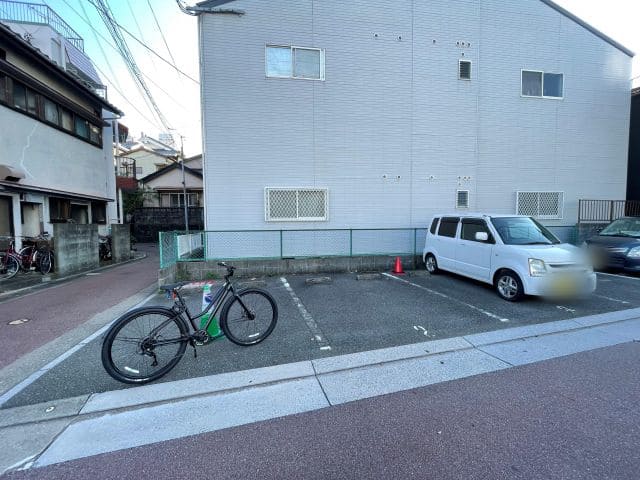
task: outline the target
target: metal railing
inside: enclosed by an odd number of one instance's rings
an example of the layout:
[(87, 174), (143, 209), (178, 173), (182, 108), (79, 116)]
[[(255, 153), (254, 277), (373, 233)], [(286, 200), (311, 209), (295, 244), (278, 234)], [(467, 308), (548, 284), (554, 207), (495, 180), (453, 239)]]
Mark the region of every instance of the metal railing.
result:
[(84, 52), (84, 42), (81, 36), (76, 32), (54, 11), (49, 6), (42, 4), (38, 4), (9, 0), (0, 0), (0, 19), (8, 21), (48, 25), (61, 35), (78, 49)]
[(231, 259), (245, 260), (367, 256), (384, 255), (417, 255), (422, 252), (427, 229), (408, 228), (404, 229), (344, 229), (322, 230), (260, 230), (242, 231), (160, 232), (160, 267), (165, 268), (179, 262)]
[(640, 201), (616, 200), (579, 200), (578, 224), (591, 223), (609, 223), (614, 220), (626, 216), (640, 216)]

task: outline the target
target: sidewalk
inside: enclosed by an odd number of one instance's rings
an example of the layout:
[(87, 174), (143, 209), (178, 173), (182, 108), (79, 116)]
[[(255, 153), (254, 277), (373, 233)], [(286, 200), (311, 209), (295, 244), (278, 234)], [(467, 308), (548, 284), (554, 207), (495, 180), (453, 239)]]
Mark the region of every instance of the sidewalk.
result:
[(113, 452), (276, 418), (308, 412), (426, 386), (500, 371), (587, 351), (640, 341), (640, 308), (599, 315), (479, 334), (291, 364), (102, 393), (57, 402), (0, 411), (0, 471), (21, 468), (36, 468), (99, 454)]

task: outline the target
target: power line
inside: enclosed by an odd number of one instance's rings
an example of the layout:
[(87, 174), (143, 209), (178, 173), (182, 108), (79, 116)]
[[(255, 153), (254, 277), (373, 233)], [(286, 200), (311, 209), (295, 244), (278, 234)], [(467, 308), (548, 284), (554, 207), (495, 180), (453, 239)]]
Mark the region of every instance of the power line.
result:
[[(170, 66), (182, 75), (199, 85), (199, 81), (195, 79), (183, 71), (160, 55), (153, 49), (146, 44), (113, 19), (114, 23), (124, 32), (155, 56)], [(79, 14), (77, 10), (70, 5), (67, 0), (62, 0), (73, 12), (106, 42), (115, 50), (119, 50), (111, 44), (104, 36), (100, 34), (90, 22), (88, 22)]]
[(147, 3), (152, 13), (154, 19), (162, 38), (166, 48), (172, 61), (174, 65), (175, 66), (177, 62), (175, 60), (170, 49), (165, 37), (162, 29), (158, 21), (157, 17), (153, 8), (150, 2), (150, 0), (147, 0)]
[(124, 62), (127, 67), (143, 97), (150, 105), (163, 126), (168, 132), (171, 128), (168, 121), (160, 109), (146, 83), (134, 58), (114, 19), (113, 14), (105, 0), (89, 0), (92, 5), (96, 8), (116, 45)]
[[(109, 46), (115, 51), (119, 54), (119, 50), (106, 38), (98, 31), (94, 27), (87, 19), (83, 18), (83, 16), (66, 1), (68, 0), (62, 0), (80, 19), (87, 24), (94, 34), (100, 38)], [(156, 83), (151, 77), (143, 72), (141, 72), (144, 77), (163, 93), (179, 107), (186, 112), (188, 111), (181, 102), (176, 99), (170, 94)], [(109, 63), (108, 59), (105, 54), (105, 60), (109, 66)], [(113, 77), (117, 76), (112, 70)], [(83, 0), (78, 0), (81, 2)]]

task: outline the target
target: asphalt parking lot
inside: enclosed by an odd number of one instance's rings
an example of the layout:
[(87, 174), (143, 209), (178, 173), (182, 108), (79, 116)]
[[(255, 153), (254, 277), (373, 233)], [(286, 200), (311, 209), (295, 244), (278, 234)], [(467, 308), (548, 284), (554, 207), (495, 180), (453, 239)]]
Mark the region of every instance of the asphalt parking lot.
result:
[[(403, 276), (384, 274), (358, 279), (357, 274), (334, 274), (325, 282), (316, 282), (319, 276), (303, 275), (255, 279), (253, 283), (271, 292), (277, 301), (279, 309), (278, 325), (272, 335), (261, 344), (251, 347), (240, 347), (222, 338), (198, 349), (197, 359), (190, 347), (177, 367), (157, 382), (164, 382), (396, 346), (499, 329), (574, 318), (624, 309), (640, 307), (640, 278), (598, 273), (598, 288), (594, 294), (585, 299), (561, 302), (532, 298), (513, 304), (500, 299), (491, 287), (450, 274), (431, 276), (422, 270)], [(128, 387), (107, 376), (100, 363), (101, 336), (51, 369), (4, 404), (4, 409)], [(201, 290), (193, 289), (185, 292), (190, 309), (200, 310)], [(158, 294), (148, 304), (171, 304), (163, 295)]]

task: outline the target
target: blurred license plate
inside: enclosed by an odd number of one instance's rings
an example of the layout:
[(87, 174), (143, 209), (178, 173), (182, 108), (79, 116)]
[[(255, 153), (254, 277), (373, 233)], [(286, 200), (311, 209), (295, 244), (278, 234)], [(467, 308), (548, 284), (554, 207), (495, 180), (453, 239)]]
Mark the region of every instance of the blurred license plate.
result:
[(554, 280), (553, 285), (553, 289), (555, 294), (564, 296), (576, 294), (578, 290), (578, 282), (574, 279), (570, 277), (561, 277)]

